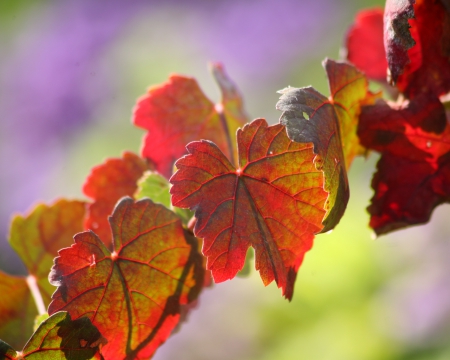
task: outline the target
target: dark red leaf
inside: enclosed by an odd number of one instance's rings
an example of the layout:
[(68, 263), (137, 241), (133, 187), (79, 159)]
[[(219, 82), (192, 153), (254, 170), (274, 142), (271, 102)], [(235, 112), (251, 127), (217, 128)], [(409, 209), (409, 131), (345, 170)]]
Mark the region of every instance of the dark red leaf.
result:
[(397, 1), (387, 1), (385, 16), (385, 43), (392, 80), (397, 83), (399, 90), (411, 98), (422, 93), (432, 93), (437, 97), (450, 91), (450, 11), (445, 7), (444, 2), (437, 1), (419, 0)]
[(49, 277), (51, 284), (58, 286), (48, 310), (50, 314), (63, 310), (69, 312), (73, 319), (87, 316), (109, 342), (101, 350), (106, 359), (127, 358), (149, 358), (160, 344), (165, 341), (180, 319), (180, 306), (196, 299), (203, 282), (202, 258), (197, 251), (197, 244), (191, 243), (194, 237), (186, 237), (179, 218), (164, 206), (145, 199), (135, 202), (130, 198), (124, 198), (118, 203), (110, 219), (114, 242), (114, 251), (110, 252), (99, 238), (91, 231), (80, 233), (75, 236), (75, 244), (68, 248), (60, 250)]
[(410, 33), (410, 27), (409, 20), (414, 17), (414, 10), (413, 5), (416, 0), (386, 0), (384, 19), (384, 47), (386, 51), (387, 60), (390, 72), (389, 77), (392, 82), (397, 82), (398, 76), (403, 72), (404, 68), (410, 61), (408, 54), (408, 50), (410, 49), (416, 44)]
[(239, 155), (239, 168), (235, 168), (215, 144), (208, 141), (192, 142), (187, 147), (189, 154), (176, 162), (178, 170), (170, 180), (173, 185), (171, 189), (173, 205), (194, 210), (197, 221), (194, 228), (195, 235), (204, 239), (203, 252), (207, 259), (207, 269), (212, 271), (214, 281), (219, 282), (233, 278), (243, 267), (248, 247), (254, 247), (256, 254), (256, 268), (260, 273), (265, 286), (275, 280), (287, 298), (291, 300), (296, 274), (306, 252), (311, 248), (314, 234), (321, 230), (324, 213), (323, 206), (328, 194), (323, 189), (323, 175), (321, 171), (316, 170), (312, 161), (314, 157), (311, 144), (300, 144), (290, 141), (287, 137), (284, 127), (280, 125), (268, 126), (266, 120), (258, 119), (247, 125), (237, 133), (237, 139)]
[(356, 16), (355, 22), (349, 29), (346, 38), (347, 59), (366, 74), (368, 78), (383, 82), (386, 81), (387, 71), (387, 62), (383, 39), (383, 9), (379, 8), (361, 10)]
[(108, 159), (102, 164), (97, 166), (92, 169), (83, 186), (83, 193), (95, 201), (88, 205), (88, 210), (84, 226), (86, 230), (89, 229), (94, 230), (109, 248), (112, 242), (112, 237), (111, 230), (107, 217), (111, 215), (115, 205), (119, 199), (125, 196), (133, 196), (137, 188), (137, 182), (149, 167), (146, 162), (138, 156), (130, 152), (124, 152), (122, 158), (114, 158)]
[(438, 205), (450, 201), (450, 127), (446, 120), (444, 107), (438, 100), (432, 96), (423, 95), (400, 105), (387, 103), (380, 100), (376, 105), (364, 107), (360, 118), (359, 135), (363, 145), (381, 152), (382, 156), (377, 166), (377, 170), (372, 182), (375, 193), (368, 209), (371, 215), (370, 225), (378, 235), (410, 225), (424, 223), (428, 221), (434, 208)]

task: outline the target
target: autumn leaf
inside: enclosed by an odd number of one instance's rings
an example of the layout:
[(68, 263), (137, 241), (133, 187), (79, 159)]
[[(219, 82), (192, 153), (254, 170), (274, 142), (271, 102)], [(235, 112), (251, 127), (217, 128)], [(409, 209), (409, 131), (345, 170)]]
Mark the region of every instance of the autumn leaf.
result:
[(211, 271), (215, 282), (221, 282), (232, 278), (243, 268), (247, 250), (251, 245), (255, 250), (256, 266), (265, 285), (275, 280), (286, 298), (291, 299), (296, 274), (306, 252), (311, 248), (314, 234), (321, 230), (324, 213), (323, 206), (327, 196), (323, 188), (323, 174), (313, 166), (312, 144), (296, 144), (287, 138), (284, 127), (280, 125), (268, 126), (264, 119), (258, 119), (238, 130), (237, 136), (239, 167), (235, 168), (215, 144), (204, 140), (188, 144), (187, 149), (189, 154), (175, 162), (178, 170), (169, 181), (173, 184), (171, 191), (173, 205), (194, 210), (197, 220), (194, 230), (196, 236), (204, 239), (203, 253), (207, 258), (207, 269)]
[(14, 276), (0, 272), (0, 294), (4, 294), (0, 298), (0, 338), (7, 342), (15, 348), (22, 348), (25, 344), (32, 332), (34, 320), (38, 313), (36, 305), (25, 277)]
[(30, 275), (35, 278), (45, 306), (50, 303), (51, 295), (54, 291), (54, 287), (49, 284), (48, 279), (48, 275), (53, 264), (53, 259), (57, 254), (59, 249), (69, 246), (73, 241), (73, 235), (79, 232), (83, 231), (83, 221), (85, 214), (85, 209), (86, 203), (81, 201), (71, 201), (62, 199), (49, 206), (44, 204), (37, 205), (29, 215), (25, 217), (18, 215), (13, 218), (11, 225), (9, 240), (11, 246), (19, 256), (25, 265)]
[(179, 218), (164, 206), (145, 199), (135, 202), (130, 198), (123, 198), (117, 205), (110, 219), (114, 242), (114, 251), (110, 252), (96, 234), (91, 231), (80, 233), (74, 237), (75, 243), (69, 248), (60, 250), (59, 255), (55, 260), (49, 279), (53, 285), (58, 286), (48, 310), (50, 314), (63, 310), (68, 311), (73, 319), (88, 317), (109, 343), (102, 348), (102, 354), (107, 358), (149, 358), (159, 345), (165, 341), (179, 320), (180, 304), (187, 304), (198, 296), (203, 280), (203, 270), (201, 266), (201, 257), (196, 250), (193, 237), (185, 237)]
[(434, 208), (439, 204), (450, 201), (450, 127), (446, 118), (445, 109), (439, 100), (432, 95), (426, 94), (398, 104), (390, 103), (380, 100), (374, 105), (363, 108), (360, 119), (359, 132), (361, 142), (366, 146), (379, 151), (382, 155), (377, 165), (377, 170), (372, 181), (372, 186), (375, 192), (368, 210), (371, 215), (370, 225), (378, 235), (408, 226), (427, 222)]
[(325, 60), (324, 64), (328, 77), (331, 96), (327, 98), (311, 87), (299, 88), (287, 88), (281, 91), (282, 95), (276, 107), (283, 112), (280, 118), (280, 123), (286, 126), (288, 137), (296, 142), (303, 143), (313, 142), (316, 156), (314, 160), (317, 170), (323, 171), (325, 179), (324, 189), (328, 192), (329, 196), (325, 205), (326, 215), (324, 219), (322, 232), (327, 232), (335, 227), (345, 212), (349, 197), (349, 188), (347, 176), (347, 171), (355, 156), (364, 154), (365, 150), (360, 144), (356, 132), (358, 120), (362, 105), (372, 104), (376, 96), (368, 92), (368, 82), (364, 75), (352, 65), (342, 62), (336, 62), (332, 60)]
[(425, 93), (431, 93), (437, 96), (447, 93), (450, 89), (450, 8), (442, 1), (410, 0), (405, 1), (387, 0), (385, 11), (385, 25), (384, 40), (387, 51), (387, 58), (392, 79), (400, 91), (410, 98)]
[(384, 12), (382, 8), (364, 9), (357, 13), (355, 21), (349, 29), (346, 36), (346, 41), (347, 59), (359, 69), (363, 71), (368, 78), (382, 82), (386, 82), (387, 72), (387, 63), (383, 40), (383, 16)]
[(8, 344), (0, 340), (0, 355), (5, 359), (27, 359), (46, 360), (50, 359), (55, 360), (75, 360), (102, 359), (99, 349), (106, 341), (88, 318), (83, 318), (72, 321), (70, 316), (65, 312), (58, 312), (43, 322), (41, 324), (24, 347), (22, 351), (16, 351)]
[(48, 276), (58, 249), (71, 245), (74, 234), (83, 230), (83, 220), (85, 213), (85, 203), (80, 201), (70, 201), (62, 199), (49, 206), (42, 204), (37, 205), (27, 216), (16, 215), (12, 220), (9, 238), (10, 244), (17, 253), (25, 265), (29, 274), (28, 276), (13, 276), (0, 272), (0, 293), (9, 295), (0, 297), (0, 338), (6, 341), (16, 348), (22, 348), (32, 332), (34, 320), (38, 313), (45, 313), (54, 289), (48, 282)]
[(384, 46), (386, 51), (386, 55), (389, 68), (389, 72), (388, 76), (391, 83), (396, 83), (399, 75), (404, 71), (404, 67), (411, 61), (408, 56), (408, 52), (416, 43), (412, 37), (410, 31), (410, 21), (414, 16), (414, 9), (413, 5), (416, 0), (397, 1), (399, 0), (386, 0), (384, 19)]
[(204, 95), (195, 79), (177, 75), (172, 75), (166, 83), (152, 87), (148, 90), (148, 94), (139, 99), (134, 110), (133, 123), (137, 126), (148, 130), (142, 146), (141, 155), (155, 163), (156, 170), (168, 178), (172, 175), (174, 162), (186, 152), (185, 145), (194, 140), (207, 139), (216, 143), (227, 156), (233, 156), (235, 148), (234, 141), (234, 134), (238, 128), (247, 122), (247, 117), (243, 108), (242, 99), (235, 85), (228, 77), (221, 64), (211, 64), (212, 72), (222, 92), (222, 101), (216, 105)]
[(109, 248), (112, 243), (112, 236), (107, 217), (111, 215), (115, 205), (119, 199), (125, 196), (133, 196), (137, 188), (137, 182), (149, 167), (145, 161), (138, 156), (130, 152), (124, 152), (121, 158), (113, 158), (107, 159), (104, 163), (93, 168), (90, 173), (83, 186), (83, 190), (84, 194), (94, 200), (93, 203), (89, 204), (86, 219), (84, 224), (85, 230), (92, 229)]

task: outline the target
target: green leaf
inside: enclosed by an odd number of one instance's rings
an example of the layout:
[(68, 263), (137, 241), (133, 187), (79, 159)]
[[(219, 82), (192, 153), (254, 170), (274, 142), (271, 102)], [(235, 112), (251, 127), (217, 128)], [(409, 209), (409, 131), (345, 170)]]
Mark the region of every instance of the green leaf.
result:
[(58, 312), (53, 315), (43, 322), (40, 325), (21, 352), (17, 352), (8, 344), (0, 340), (0, 355), (7, 359), (60, 360), (66, 359), (73, 360), (102, 359), (99, 348), (107, 342), (89, 319), (85, 317), (72, 321), (70, 315), (66, 312)]

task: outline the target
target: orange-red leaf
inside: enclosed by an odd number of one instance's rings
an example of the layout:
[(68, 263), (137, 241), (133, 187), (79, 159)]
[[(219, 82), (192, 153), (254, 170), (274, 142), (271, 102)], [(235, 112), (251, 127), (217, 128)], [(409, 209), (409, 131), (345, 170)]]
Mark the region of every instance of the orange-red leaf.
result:
[(115, 205), (119, 199), (125, 196), (133, 196), (137, 189), (137, 182), (143, 174), (149, 168), (146, 162), (138, 156), (130, 152), (124, 152), (122, 158), (115, 158), (107, 159), (104, 163), (93, 168), (87, 179), (83, 187), (84, 194), (95, 201), (88, 205), (88, 210), (84, 226), (86, 230), (89, 229), (95, 231), (105, 244), (110, 248), (112, 241), (112, 236), (107, 217), (111, 215)]
[(173, 185), (171, 189), (173, 205), (194, 210), (197, 220), (194, 230), (195, 235), (204, 239), (203, 253), (207, 258), (207, 269), (211, 270), (215, 281), (220, 282), (233, 278), (243, 267), (248, 247), (252, 246), (256, 252), (256, 268), (260, 273), (265, 286), (275, 280), (287, 298), (291, 300), (296, 274), (306, 252), (311, 248), (314, 234), (321, 230), (324, 213), (323, 206), (328, 194), (323, 189), (323, 176), (321, 171), (316, 170), (312, 161), (314, 157), (311, 144), (298, 144), (289, 140), (282, 125), (268, 126), (266, 120), (258, 119), (247, 125), (237, 133), (239, 168), (235, 168), (215, 144), (208, 141), (192, 142), (187, 146), (188, 154), (176, 162), (178, 170), (170, 180)]
[(101, 352), (107, 358), (149, 358), (159, 345), (167, 339), (180, 318), (180, 304), (186, 304), (197, 296), (203, 281), (203, 272), (196, 248), (196, 244), (188, 244), (179, 218), (172, 212), (163, 206), (146, 199), (135, 202), (129, 198), (124, 198), (117, 205), (110, 219), (114, 241), (112, 254), (97, 235), (90, 231), (76, 234), (74, 245), (59, 252), (49, 278), (58, 288), (49, 307), (49, 315), (61, 310), (68, 311), (74, 320), (84, 316), (88, 317), (108, 341)]
[(213, 64), (211, 68), (222, 93), (222, 101), (216, 105), (205, 96), (195, 79), (177, 75), (172, 75), (167, 82), (161, 85), (152, 87), (148, 90), (148, 94), (138, 100), (133, 117), (134, 124), (149, 131), (143, 141), (141, 153), (143, 157), (150, 159), (156, 165), (156, 170), (168, 178), (171, 176), (174, 162), (186, 153), (185, 145), (193, 140), (207, 139), (216, 143), (227, 156), (233, 156), (234, 145), (232, 140), (237, 129), (248, 121), (243, 106), (242, 99), (234, 83), (228, 78), (220, 64)]
[(425, 93), (431, 93), (438, 97), (450, 91), (450, 8), (445, 6), (444, 1), (412, 0), (403, 1), (393, 0), (386, 1), (384, 42), (387, 50), (387, 57), (392, 78), (401, 92), (410, 98)]

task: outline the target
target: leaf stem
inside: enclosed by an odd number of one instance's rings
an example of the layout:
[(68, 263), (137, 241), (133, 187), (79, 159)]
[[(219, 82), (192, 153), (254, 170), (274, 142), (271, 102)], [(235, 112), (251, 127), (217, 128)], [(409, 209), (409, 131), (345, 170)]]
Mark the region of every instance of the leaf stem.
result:
[(233, 152), (233, 148), (229, 129), (226, 117), (224, 113), (222, 104), (220, 103), (219, 103), (215, 105), (215, 108), (219, 115), (221, 125), (226, 137), (228, 150), (230, 158), (235, 166), (237, 166), (235, 155)]
[(38, 287), (36, 277), (33, 275), (29, 275), (26, 277), (26, 281), (35, 302), (39, 315), (42, 315), (47, 313), (43, 300), (43, 299)]

